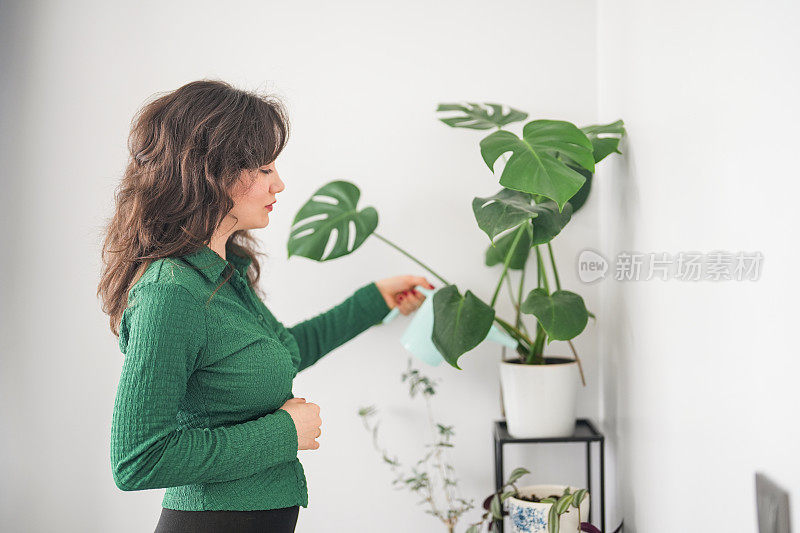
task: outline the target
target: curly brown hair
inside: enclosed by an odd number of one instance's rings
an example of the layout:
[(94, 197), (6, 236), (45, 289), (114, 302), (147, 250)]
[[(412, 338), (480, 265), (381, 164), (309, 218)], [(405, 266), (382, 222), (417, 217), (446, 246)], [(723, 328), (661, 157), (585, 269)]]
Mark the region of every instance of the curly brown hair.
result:
[[(109, 315), (111, 331), (118, 337), (121, 317), (127, 305), (128, 292), (154, 260), (193, 253), (209, 242), (216, 229), (234, 205), (230, 192), (244, 170), (252, 170), (274, 162), (289, 140), (289, 121), (285, 106), (274, 96), (240, 90), (223, 81), (204, 79), (188, 83), (171, 92), (155, 94), (156, 98), (143, 106), (134, 117), (128, 141), (129, 162), (115, 194), (115, 211), (107, 223), (101, 255), (103, 270), (96, 294), (102, 298), (102, 310)], [(256, 291), (261, 269), (255, 254), (266, 255), (255, 250), (256, 240), (245, 230), (236, 230), (227, 241), (232, 252), (253, 261), (248, 273), (248, 282)], [(230, 279), (231, 271), (217, 290)]]

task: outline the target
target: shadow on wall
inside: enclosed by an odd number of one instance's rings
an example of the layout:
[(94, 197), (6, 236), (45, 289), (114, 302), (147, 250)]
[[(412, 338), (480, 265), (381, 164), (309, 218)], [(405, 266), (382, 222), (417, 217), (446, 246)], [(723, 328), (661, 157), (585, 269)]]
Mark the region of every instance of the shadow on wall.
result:
[[(626, 453), (623, 435), (631, 431), (626, 425), (631, 417), (624, 400), (624, 393), (630, 389), (630, 366), (632, 339), (632, 326), (624, 290), (625, 286), (614, 282), (612, 273), (611, 279), (607, 279), (601, 289), (601, 302), (604, 307), (602, 316), (607, 317), (607, 321), (600, 325), (600, 353), (602, 369), (602, 429), (607, 439), (607, 470), (613, 474), (614, 484), (606, 489), (613, 495), (609, 500), (616, 503), (616, 508), (608, 515), (609, 523), (621, 522), (624, 517), (628, 531), (636, 531), (635, 516), (635, 493), (627, 480), (630, 467), (626, 460), (631, 455)], [(628, 248), (635, 240), (636, 225), (632, 222), (638, 218), (639, 197), (635, 178), (635, 149), (630, 145), (630, 133), (623, 138), (620, 146), (621, 156), (614, 159), (601, 178), (596, 179), (601, 199), (601, 219), (608, 224), (600, 227), (601, 241), (607, 247), (603, 251), (610, 260), (616, 251)], [(624, 508), (621, 502), (628, 502)]]

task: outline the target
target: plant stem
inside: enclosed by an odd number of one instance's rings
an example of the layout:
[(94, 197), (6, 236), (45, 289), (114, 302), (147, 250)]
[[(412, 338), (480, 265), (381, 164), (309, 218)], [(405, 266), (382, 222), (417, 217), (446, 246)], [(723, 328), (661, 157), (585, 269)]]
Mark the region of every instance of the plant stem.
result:
[(436, 465), (439, 469), (442, 479), (443, 487), (449, 510), (453, 508), (453, 503), (448, 485), (445, 481), (447, 477), (444, 467), (441, 461), (441, 447), (435, 445), (439, 440), (437, 437), (437, 429), (434, 421), (429, 397), (426, 396), (425, 399), (428, 418), (434, 440), (434, 444), (436, 448), (435, 454), (436, 458)]
[(533, 344), (530, 338), (518, 329), (502, 319), (497, 316), (493, 319), (506, 329), (509, 333), (513, 333), (516, 338), (524, 340), (527, 344)]
[(557, 290), (561, 290), (560, 280), (558, 274), (550, 241), (548, 241), (547, 244), (549, 254), (553, 271), (554, 276)]
[(571, 340), (567, 340), (569, 345), (578, 365), (583, 386), (586, 386), (586, 383), (582, 367), (582, 364), (577, 352)]
[(543, 345), (545, 338), (545, 334), (544, 330), (541, 326), (540, 322), (537, 321), (536, 326), (536, 338), (535, 342), (531, 343), (531, 347), (529, 351), (528, 356), (526, 359), (526, 364), (544, 364), (545, 362), (542, 354), (543, 350)]
[(538, 265), (538, 274), (540, 279), (544, 286), (546, 293), (550, 295), (549, 283), (548, 282), (547, 277), (541, 255), (541, 250), (538, 244), (535, 248), (536, 252), (536, 256)]
[[(519, 306), (514, 296), (514, 290), (512, 285), (511, 276), (509, 275), (505, 277), (506, 284), (508, 289), (509, 297), (515, 310), (519, 311)], [(515, 321), (515, 326), (518, 327), (520, 326), (519, 321), (519, 314), (518, 312)]]
[(436, 505), (431, 486), (429, 481), (425, 484), (428, 494), (428, 500), (431, 506), (433, 514), (441, 518), (442, 520), (442, 516)]
[(508, 266), (515, 251), (518, 243), (523, 233), (526, 229), (526, 225), (520, 225), (516, 231), (516, 234), (513, 241), (510, 246), (504, 261), (503, 270), (491, 301), (490, 306), (494, 308), (504, 278), (505, 278), (508, 268)]
[(413, 256), (381, 235), (374, 231), (373, 235), (380, 239), (400, 252), (418, 264), (423, 268), (429, 272), (441, 281), (446, 285), (452, 284), (449, 282), (440, 275), (434, 271), (429, 267)]
[[(525, 332), (526, 335), (530, 336), (524, 323), (521, 319), (520, 305), (515, 298), (513, 292), (513, 288), (511, 285), (511, 276), (506, 276), (507, 285), (509, 293), (509, 297), (516, 312), (516, 316), (515, 327), (519, 328), (520, 330)], [(524, 269), (522, 272), (524, 278)]]

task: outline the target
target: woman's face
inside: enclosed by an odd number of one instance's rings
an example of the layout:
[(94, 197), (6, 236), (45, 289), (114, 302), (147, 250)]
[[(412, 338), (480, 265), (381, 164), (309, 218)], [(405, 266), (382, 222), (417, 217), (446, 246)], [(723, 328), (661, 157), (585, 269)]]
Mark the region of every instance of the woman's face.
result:
[(228, 215), (234, 215), (238, 220), (235, 228), (246, 230), (266, 227), (269, 222), (269, 214), (278, 204), (273, 204), (270, 208), (266, 206), (276, 201), (276, 194), (286, 188), (280, 178), (274, 163), (262, 166), (255, 170), (243, 170), (232, 194), (234, 206)]

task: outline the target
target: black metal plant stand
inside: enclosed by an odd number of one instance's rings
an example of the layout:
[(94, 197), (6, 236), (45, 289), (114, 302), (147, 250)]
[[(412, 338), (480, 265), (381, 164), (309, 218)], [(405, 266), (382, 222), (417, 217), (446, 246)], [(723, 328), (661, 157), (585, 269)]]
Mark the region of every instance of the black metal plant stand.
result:
[[(503, 445), (509, 444), (548, 443), (581, 442), (586, 443), (586, 487), (590, 493), (590, 500), (589, 521), (591, 521), (593, 503), (596, 499), (592, 497), (591, 481), (592, 465), (591, 443), (599, 442), (600, 472), (600, 495), (601, 531), (605, 533), (605, 488), (604, 465), (604, 435), (600, 433), (591, 421), (587, 419), (577, 419), (575, 430), (571, 436), (547, 438), (514, 438), (509, 434), (504, 420), (494, 422), (495, 476), (495, 489), (499, 490), (505, 479), (503, 469)], [(502, 520), (499, 524), (499, 532), (503, 533), (504, 525)]]

